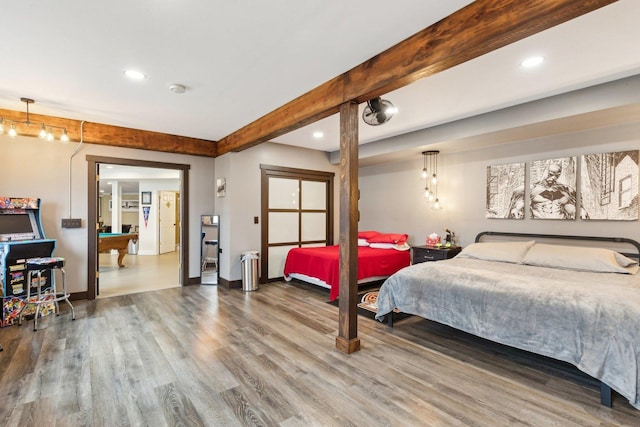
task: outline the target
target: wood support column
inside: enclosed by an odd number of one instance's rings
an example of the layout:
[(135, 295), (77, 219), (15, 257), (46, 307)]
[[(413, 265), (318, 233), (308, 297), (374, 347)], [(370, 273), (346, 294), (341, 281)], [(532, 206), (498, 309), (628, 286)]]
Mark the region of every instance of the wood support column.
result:
[(339, 334), (336, 338), (336, 346), (338, 350), (348, 354), (360, 350), (360, 341), (357, 335), (357, 235), (359, 215), (358, 206), (359, 193), (358, 186), (358, 105), (354, 102), (347, 102), (340, 105), (340, 209), (339, 220), (340, 234), (339, 238), (340, 252), (339, 307)]

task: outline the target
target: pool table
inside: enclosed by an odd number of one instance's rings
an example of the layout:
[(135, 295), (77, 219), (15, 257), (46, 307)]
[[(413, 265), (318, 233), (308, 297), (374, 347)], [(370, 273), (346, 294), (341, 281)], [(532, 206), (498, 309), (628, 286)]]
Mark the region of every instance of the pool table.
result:
[(138, 237), (138, 233), (98, 233), (98, 249), (99, 253), (108, 252), (113, 249), (118, 250), (118, 263), (119, 267), (124, 267), (123, 259), (128, 251), (128, 246), (130, 239), (137, 243)]

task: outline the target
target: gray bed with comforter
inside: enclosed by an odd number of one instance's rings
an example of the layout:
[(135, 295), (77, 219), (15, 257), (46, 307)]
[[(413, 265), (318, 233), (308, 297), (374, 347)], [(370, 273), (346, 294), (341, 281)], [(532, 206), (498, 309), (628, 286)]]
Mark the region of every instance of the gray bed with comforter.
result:
[[(620, 393), (635, 407), (640, 409), (640, 275), (636, 264), (629, 262), (618, 272), (608, 272), (599, 265), (591, 272), (590, 255), (598, 255), (597, 264), (617, 264), (620, 257), (601, 263), (600, 254), (567, 251), (549, 252), (545, 246), (528, 242), (529, 247), (496, 247), (488, 249), (463, 251), (458, 257), (444, 261), (416, 264), (403, 269), (387, 279), (379, 291), (377, 319), (381, 320), (395, 308), (403, 312), (420, 316), (496, 342), (568, 362)], [(558, 268), (553, 263), (572, 264), (573, 256), (577, 266)], [(536, 249), (539, 256), (528, 256)], [(524, 264), (529, 260), (536, 265)]]

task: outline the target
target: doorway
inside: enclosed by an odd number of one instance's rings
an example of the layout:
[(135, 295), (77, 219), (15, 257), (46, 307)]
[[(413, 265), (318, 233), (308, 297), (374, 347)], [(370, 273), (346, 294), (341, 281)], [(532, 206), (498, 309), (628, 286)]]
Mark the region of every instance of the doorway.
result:
[[(136, 287), (130, 293), (144, 291), (143, 284), (154, 282), (152, 274), (158, 274), (162, 277), (166, 277), (168, 273), (162, 273), (162, 269), (173, 264), (175, 273), (174, 287), (189, 283), (188, 273), (189, 247), (188, 234), (183, 231), (188, 228), (188, 177), (189, 165), (176, 164), (94, 156), (87, 156), (88, 168), (88, 200), (96, 202), (89, 204), (88, 218), (95, 218), (96, 230), (100, 230), (105, 223), (105, 203), (100, 203), (101, 172), (108, 166), (136, 168), (138, 172), (148, 172), (155, 169), (171, 172), (174, 177), (177, 170), (179, 178), (176, 189), (166, 188), (171, 200), (164, 200), (164, 206), (169, 205), (174, 221), (170, 234), (173, 251), (167, 251), (161, 255), (159, 238), (160, 216), (162, 177), (152, 180), (147, 177), (139, 176), (140, 185), (136, 192), (135, 202), (126, 202), (125, 205), (133, 210), (137, 208), (139, 221), (137, 230), (140, 235), (133, 253), (124, 256), (123, 263), (126, 267), (120, 267), (114, 272), (125, 280), (136, 282)], [(87, 299), (94, 299), (99, 294), (101, 275), (106, 282), (108, 271), (101, 272), (102, 263), (112, 266), (109, 253), (99, 254), (99, 236), (97, 232), (88, 235), (88, 253), (96, 256), (89, 256), (88, 286)], [(124, 230), (124, 226), (133, 225), (124, 222), (115, 215), (111, 225), (112, 230)], [(121, 203), (124, 197), (117, 197), (117, 203)], [(142, 234), (148, 235), (146, 240)]]

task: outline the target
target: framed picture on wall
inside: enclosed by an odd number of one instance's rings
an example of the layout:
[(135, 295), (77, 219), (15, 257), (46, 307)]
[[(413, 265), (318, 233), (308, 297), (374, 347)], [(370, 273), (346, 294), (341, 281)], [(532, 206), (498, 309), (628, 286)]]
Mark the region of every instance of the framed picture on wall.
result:
[(485, 218), (493, 218), (524, 219), (524, 196), (525, 174), (525, 163), (513, 163), (511, 164), (493, 165), (487, 167), (486, 190), (486, 199)]
[(150, 205), (152, 201), (152, 192), (148, 192), (145, 191), (141, 192), (141, 203), (144, 205)]
[(217, 197), (222, 197), (226, 196), (226, 178), (219, 178), (216, 183), (217, 195)]
[(639, 167), (638, 163), (639, 153), (638, 149), (629, 151), (599, 153), (583, 155), (581, 159), (581, 172), (580, 176), (581, 188), (581, 218), (588, 220), (638, 220)]
[(530, 211), (532, 219), (546, 219), (575, 220), (578, 214), (583, 217), (578, 208), (576, 191), (577, 177), (576, 156), (532, 161), (530, 165), (529, 187), (530, 191)]

